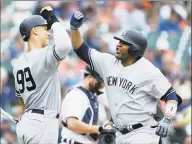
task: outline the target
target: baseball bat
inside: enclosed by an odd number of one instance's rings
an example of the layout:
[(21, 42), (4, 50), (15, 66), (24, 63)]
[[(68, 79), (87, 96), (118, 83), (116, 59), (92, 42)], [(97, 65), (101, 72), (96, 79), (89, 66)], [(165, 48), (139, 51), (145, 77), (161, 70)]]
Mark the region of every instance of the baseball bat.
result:
[(12, 121), (12, 122), (16, 123), (16, 122), (12, 116), (1, 108), (1, 113)]

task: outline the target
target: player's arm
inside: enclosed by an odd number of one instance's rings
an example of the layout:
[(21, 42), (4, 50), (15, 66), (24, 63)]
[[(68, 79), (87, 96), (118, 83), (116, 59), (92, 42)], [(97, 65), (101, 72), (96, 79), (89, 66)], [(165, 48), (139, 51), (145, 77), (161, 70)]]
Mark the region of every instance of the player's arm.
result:
[(173, 118), (175, 115), (177, 110), (178, 104), (179, 106), (182, 102), (182, 100), (180, 96), (178, 95), (177, 94), (175, 90), (164, 76), (163, 77), (157, 78), (154, 85), (153, 86), (151, 91), (151, 95), (152, 95), (158, 99), (165, 101), (166, 106), (165, 107), (165, 116)]
[[(71, 26), (71, 38), (72, 46), (74, 51), (78, 51), (81, 47), (80, 47), (83, 43), (84, 42), (82, 38), (79, 30), (74, 28)], [(72, 18), (71, 20), (71, 24), (74, 24), (72, 22)]]
[[(109, 64), (111, 62), (111, 58), (112, 56), (110, 54), (102, 53), (94, 49), (90, 48), (82, 38), (80, 33), (78, 29), (79, 28), (80, 28), (83, 23), (84, 19), (83, 13), (75, 11), (70, 21), (71, 33), (71, 38), (73, 49), (76, 52), (77, 56), (87, 63), (89, 66), (90, 64), (91, 69), (94, 70), (102, 77), (104, 73), (104, 69), (102, 68), (105, 68), (110, 65)], [(105, 62), (107, 61), (108, 64), (106, 66)]]
[(178, 104), (179, 106), (182, 102), (182, 100), (180, 96), (176, 94), (175, 88), (174, 90), (171, 86), (166, 93), (161, 97), (161, 100), (164, 100), (166, 102), (165, 111), (165, 116), (172, 118), (176, 116), (175, 115), (177, 110)]
[[(84, 119), (89, 109), (88, 107), (88, 103), (86, 98), (84, 94), (81, 92), (77, 90), (71, 90), (66, 96), (64, 100), (63, 99), (62, 108), (62, 117), (63, 121), (67, 127), (67, 128), (71, 129), (71, 130), (81, 134), (88, 133), (98, 133), (98, 126), (94, 125), (88, 125), (87, 123), (83, 122), (83, 117)], [(89, 117), (91, 114), (93, 113), (89, 113)], [(71, 104), (72, 103), (74, 104)]]
[(164, 118), (160, 121), (156, 130), (156, 134), (159, 136), (164, 137), (168, 136), (170, 131), (171, 125), (174, 118), (175, 117), (178, 106), (179, 105), (183, 102), (182, 101), (181, 97), (177, 95), (175, 90), (171, 87), (165, 94), (163, 97), (160, 98), (163, 100), (165, 100), (166, 104), (165, 109), (165, 113)]
[(91, 66), (91, 63), (89, 57), (90, 48), (89, 47), (86, 43), (82, 38), (79, 30), (77, 29), (80, 28), (83, 23), (84, 19), (84, 18), (83, 14), (77, 11), (75, 11), (70, 21), (71, 33), (71, 39), (73, 50), (75, 51), (79, 58), (80, 58), (85, 61), (85, 62)]
[(181, 104), (182, 102), (182, 101), (181, 97), (177, 94), (175, 90), (171, 85), (169, 82), (161, 72), (159, 71), (158, 77), (157, 75), (154, 79), (152, 79), (151, 85), (152, 83), (149, 93), (150, 95), (160, 100), (161, 100), (165, 101), (166, 105), (165, 112), (165, 114), (174, 116), (177, 109), (177, 106)]
[(182, 100), (180, 96), (176, 94), (176, 92), (175, 90), (164, 76), (160, 73), (158, 77), (155, 79), (153, 79), (153, 82), (152, 87), (149, 93), (153, 96), (157, 98), (158, 99), (164, 100), (166, 103), (165, 110), (165, 114), (163, 119), (159, 122), (156, 132), (156, 134), (162, 137), (166, 137), (169, 133), (171, 124), (174, 117), (176, 113), (178, 105), (180, 105), (182, 102)]
[(48, 24), (48, 28), (51, 28), (53, 31), (54, 42), (53, 53), (56, 59), (59, 61), (65, 58), (68, 53), (70, 52), (71, 48), (71, 42), (70, 38), (68, 34), (64, 28), (55, 15), (52, 8), (49, 6), (42, 8), (41, 13), (42, 16), (46, 19)]
[(89, 125), (81, 121), (74, 117), (68, 117), (67, 120), (67, 127), (73, 131), (77, 133), (84, 134), (91, 133), (95, 133), (99, 134), (99, 126), (95, 125)]

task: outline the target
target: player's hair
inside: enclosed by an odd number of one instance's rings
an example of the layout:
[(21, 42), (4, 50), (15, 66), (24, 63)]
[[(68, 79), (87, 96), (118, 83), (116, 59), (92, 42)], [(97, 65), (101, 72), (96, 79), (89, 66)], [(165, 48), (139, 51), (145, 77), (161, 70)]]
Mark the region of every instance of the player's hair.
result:
[(84, 78), (88, 77), (90, 74), (84, 73)]

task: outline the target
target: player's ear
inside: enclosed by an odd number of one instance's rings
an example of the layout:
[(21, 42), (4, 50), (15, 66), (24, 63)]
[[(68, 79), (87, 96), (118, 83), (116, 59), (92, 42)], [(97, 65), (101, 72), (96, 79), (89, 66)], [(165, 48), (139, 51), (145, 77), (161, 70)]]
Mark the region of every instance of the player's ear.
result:
[(33, 27), (31, 31), (33, 34), (38, 35), (38, 27)]

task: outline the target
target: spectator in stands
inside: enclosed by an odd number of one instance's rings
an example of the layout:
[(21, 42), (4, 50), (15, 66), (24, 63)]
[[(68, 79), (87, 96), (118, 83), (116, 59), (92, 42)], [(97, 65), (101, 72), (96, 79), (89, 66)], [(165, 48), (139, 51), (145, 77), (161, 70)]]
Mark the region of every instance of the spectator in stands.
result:
[(160, 36), (156, 43), (155, 59), (154, 64), (155, 62), (155, 66), (161, 70), (163, 66), (162, 63), (162, 57), (169, 48), (169, 43), (166, 39), (161, 36)]
[(124, 4), (126, 7), (125, 12), (124, 9), (121, 9), (122, 6), (118, 7), (118, 4), (115, 10), (115, 16), (119, 17), (121, 19), (119, 19), (121, 26), (122, 29), (134, 29), (142, 31), (145, 31), (148, 25), (147, 24), (146, 16), (144, 12), (145, 11), (139, 10), (141, 9), (136, 8), (136, 4), (132, 2), (124, 2)]
[(191, 96), (191, 81), (189, 79), (183, 78), (182, 80), (181, 78), (180, 84), (177, 88), (176, 86), (176, 89), (178, 93), (182, 98), (183, 100), (182, 104), (178, 107), (178, 111), (181, 112), (185, 109), (191, 105), (191, 99), (192, 101)]
[(9, 119), (8, 119), (3, 115), (1, 115), (0, 128), (1, 129), (0, 142), (2, 144), (16, 144), (16, 135), (15, 130), (11, 128), (10, 122)]
[(100, 37), (97, 33), (97, 31), (95, 27), (95, 25), (91, 25), (88, 29), (84, 36), (84, 37), (86, 41), (89, 46), (98, 50), (100, 50), (101, 45), (101, 41), (102, 41)]
[(176, 33), (181, 32), (181, 30), (179, 26), (179, 17), (175, 11), (173, 10), (172, 9), (171, 14), (168, 20), (164, 19), (166, 20), (161, 20), (159, 24), (158, 31), (160, 32), (164, 31)]
[(10, 107), (11, 107), (17, 103), (14, 89), (8, 84), (8, 74), (6, 70), (7, 69), (5, 69), (1, 67), (1, 85), (0, 94), (1, 102), (0, 106), (5, 110), (11, 112)]
[(9, 50), (10, 55), (11, 59), (17, 58), (24, 50), (24, 44), (21, 36), (19, 35), (17, 35), (14, 41), (10, 47)]
[[(147, 51), (146, 49), (145, 56), (144, 54), (145, 58), (147, 58), (151, 63), (155, 63), (155, 55), (153, 50), (149, 49)], [(157, 65), (156, 64), (156, 66), (157, 66)]]
[(162, 57), (162, 66), (161, 70), (162, 72), (166, 77), (169, 81), (171, 83), (173, 83), (179, 75), (178, 71), (176, 70), (177, 68), (177, 66), (176, 66), (174, 61), (175, 53), (173, 50), (167, 50)]
[[(3, 135), (4, 139), (7, 144), (17, 144), (17, 141), (16, 134), (13, 130), (9, 129), (10, 130), (6, 130)], [(6, 144), (4, 143), (3, 143), (1, 144)]]
[(170, 139), (172, 143), (184, 143), (184, 141), (189, 141), (190, 139), (188, 138), (186, 138), (192, 134), (187, 134), (189, 133), (186, 128), (187, 128), (187, 126), (191, 125), (191, 82), (186, 79), (183, 79), (179, 87), (176, 87), (177, 93), (181, 96), (183, 100), (182, 104), (178, 107), (177, 114), (175, 120), (172, 125), (173, 129), (173, 130), (170, 136)]

